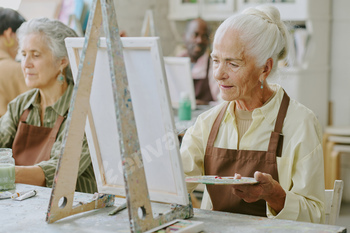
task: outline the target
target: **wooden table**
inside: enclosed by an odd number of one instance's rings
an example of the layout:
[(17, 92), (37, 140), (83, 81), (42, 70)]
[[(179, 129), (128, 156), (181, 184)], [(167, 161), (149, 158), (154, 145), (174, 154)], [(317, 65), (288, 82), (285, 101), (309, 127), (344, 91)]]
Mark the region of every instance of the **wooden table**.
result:
[[(84, 232), (100, 233), (115, 232), (130, 232), (129, 224), (128, 211), (125, 209), (113, 216), (107, 215), (114, 207), (110, 207), (79, 214), (68, 217), (51, 224), (46, 224), (45, 219), (51, 193), (51, 189), (42, 187), (21, 184), (17, 184), (16, 191), (19, 192), (34, 189), (38, 191), (37, 196), (21, 201), (14, 201), (10, 199), (0, 200), (0, 232), (10, 233), (21, 232), (32, 233)], [(204, 232), (245, 232), (243, 233), (279, 232), (346, 232), (346, 227), (307, 223), (285, 220), (274, 220), (266, 218), (237, 214), (214, 211), (195, 209), (193, 220), (204, 222)], [(152, 203), (153, 212), (159, 213), (169, 209), (169, 205), (166, 204)], [(93, 195), (90, 194), (76, 193), (74, 198), (78, 201), (88, 201)], [(123, 203), (124, 199), (116, 198), (116, 205)]]

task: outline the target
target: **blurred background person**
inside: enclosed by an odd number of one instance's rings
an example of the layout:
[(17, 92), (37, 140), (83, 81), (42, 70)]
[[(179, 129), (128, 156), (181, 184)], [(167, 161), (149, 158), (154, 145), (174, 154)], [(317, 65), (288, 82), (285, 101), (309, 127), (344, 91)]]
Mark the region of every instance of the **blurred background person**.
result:
[(19, 62), (15, 61), (18, 49), (18, 44), (16, 34), (17, 30), (25, 20), (18, 12), (12, 9), (0, 7), (0, 75), (0, 117), (4, 115), (7, 109), (7, 104), (18, 95), (28, 90), (28, 87), (26, 86), (20, 64)]
[(219, 89), (218, 85), (213, 77), (212, 72), (211, 58), (209, 57), (210, 52), (208, 48), (210, 42), (209, 38), (210, 34), (210, 30), (207, 22), (200, 18), (196, 18), (188, 22), (186, 27), (186, 31), (184, 37), (184, 41), (186, 50), (178, 54), (178, 56), (187, 57), (191, 58), (191, 66), (192, 76), (194, 83), (196, 102), (199, 105), (206, 105), (213, 101), (218, 101), (219, 93)]

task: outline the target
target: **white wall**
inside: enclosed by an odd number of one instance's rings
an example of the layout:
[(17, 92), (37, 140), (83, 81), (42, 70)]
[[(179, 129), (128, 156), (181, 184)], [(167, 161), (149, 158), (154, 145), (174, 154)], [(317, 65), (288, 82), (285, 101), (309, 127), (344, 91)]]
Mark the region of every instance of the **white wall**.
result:
[(119, 28), (126, 31), (127, 36), (140, 36), (143, 22), (146, 10), (150, 9), (153, 10), (154, 23), (157, 30), (158, 36), (160, 37), (163, 51), (163, 55), (167, 56), (172, 53), (175, 48), (177, 44), (174, 37), (175, 37), (170, 28), (170, 24), (167, 19), (168, 11), (168, 0), (114, 0), (116, 11)]
[(333, 109), (332, 113), (333, 117), (333, 125), (337, 126), (350, 125), (350, 54), (350, 1), (348, 0), (337, 0), (333, 2), (333, 18), (331, 40), (331, 66), (330, 89), (330, 100), (333, 105)]
[[(183, 45), (183, 35), (186, 25), (186, 21), (173, 21), (173, 23), (168, 19), (169, 5), (169, 0), (114, 0), (119, 28), (126, 31), (127, 36), (140, 36), (143, 22), (146, 10), (151, 9), (153, 12), (154, 22), (157, 33), (161, 40), (162, 48), (164, 56), (173, 56), (175, 51), (177, 50), (179, 46)], [(211, 29), (212, 35), (221, 22), (215, 21), (211, 22), (210, 20), (209, 24), (212, 30)]]

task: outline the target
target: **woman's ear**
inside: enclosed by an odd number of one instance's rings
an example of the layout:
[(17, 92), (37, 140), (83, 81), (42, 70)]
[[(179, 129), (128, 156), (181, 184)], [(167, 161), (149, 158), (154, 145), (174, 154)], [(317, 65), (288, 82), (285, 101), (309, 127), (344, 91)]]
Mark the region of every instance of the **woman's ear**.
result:
[(6, 41), (4, 42), (7, 47), (12, 47), (14, 45), (14, 41), (15, 39), (13, 38), (14, 32), (13, 33), (12, 28), (10, 28), (6, 29), (3, 33), (3, 35)]
[(267, 60), (263, 68), (263, 73), (262, 71), (261, 78), (262, 80), (266, 80), (266, 79), (270, 73), (272, 69), (273, 65), (273, 60), (274, 59), (271, 58), (267, 59)]
[(69, 62), (68, 58), (66, 57), (62, 59), (61, 60), (60, 69), (63, 70), (68, 66)]
[(4, 30), (3, 34), (8, 41), (11, 40), (13, 31), (12, 32), (12, 28), (9, 27), (8, 29)]

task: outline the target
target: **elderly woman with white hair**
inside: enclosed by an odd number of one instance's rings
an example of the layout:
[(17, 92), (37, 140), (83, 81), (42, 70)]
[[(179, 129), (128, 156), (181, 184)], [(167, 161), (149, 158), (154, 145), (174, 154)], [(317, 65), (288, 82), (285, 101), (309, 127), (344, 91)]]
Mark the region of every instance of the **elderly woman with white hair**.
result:
[[(239, 14), (226, 19), (218, 28), (214, 38), (212, 55), (214, 76), (220, 89), (221, 97), (226, 101), (200, 115), (194, 125), (188, 129), (182, 141), (181, 152), (183, 165), (186, 176), (210, 175), (221, 176), (233, 176), (238, 179), (242, 177), (254, 177), (258, 182), (257, 184), (233, 185), (206, 185), (214, 210), (301, 221), (320, 223), (324, 222), (324, 178), (323, 155), (321, 141), (321, 127), (313, 112), (288, 96), (281, 86), (267, 83), (268, 76), (276, 75), (277, 63), (288, 55), (291, 43), (285, 24), (281, 21), (279, 12), (274, 6), (261, 6), (257, 8), (250, 8)], [(188, 183), (188, 192), (194, 190), (195, 185)]]
[[(76, 37), (77, 35), (71, 28), (58, 21), (45, 18), (39, 18), (23, 23), (17, 31), (17, 35), (19, 39), (19, 49), (21, 56), (21, 65), (25, 80), (27, 86), (33, 89), (19, 96), (9, 103), (7, 112), (0, 119), (0, 148), (12, 148), (15, 163), (16, 183), (21, 183), (51, 187), (59, 158), (66, 125), (66, 118), (69, 108), (74, 86), (71, 72), (70, 72), (68, 56), (64, 41), (65, 37)], [(86, 138), (83, 141), (76, 187), (76, 191), (92, 193), (98, 191)]]

